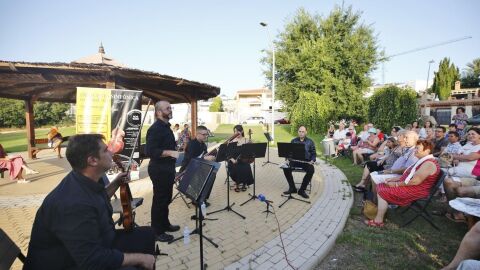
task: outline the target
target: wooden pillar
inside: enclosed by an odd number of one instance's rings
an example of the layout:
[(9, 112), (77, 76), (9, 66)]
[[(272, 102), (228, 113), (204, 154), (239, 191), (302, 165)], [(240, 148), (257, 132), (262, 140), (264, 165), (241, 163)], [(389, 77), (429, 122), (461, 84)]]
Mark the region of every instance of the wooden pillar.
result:
[(33, 100), (31, 99), (27, 99), (29, 100), (25, 100), (25, 116), (26, 122), (27, 140), (27, 144), (28, 158), (32, 159), (37, 157), (33, 153), (33, 147), (35, 147), (35, 140), (34, 121)]
[(198, 100), (194, 99), (190, 102), (191, 106), (191, 125), (192, 137), (193, 139), (196, 135), (196, 128), (198, 124), (197, 117), (197, 101)]

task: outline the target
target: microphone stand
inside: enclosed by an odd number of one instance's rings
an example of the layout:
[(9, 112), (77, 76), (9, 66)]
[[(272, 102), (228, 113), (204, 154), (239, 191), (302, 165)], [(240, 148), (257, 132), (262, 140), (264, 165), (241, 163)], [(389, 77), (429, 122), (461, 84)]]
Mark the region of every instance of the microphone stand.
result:
[[(267, 206), (266, 210), (261, 213), (266, 213), (266, 217), (265, 219), (269, 218), (268, 217), (268, 214), (271, 213), (273, 214), (272, 210), (271, 212), (270, 209), (271, 203), (268, 201), (264, 201), (266, 202), (266, 206)], [(273, 209), (273, 206), (272, 207)]]

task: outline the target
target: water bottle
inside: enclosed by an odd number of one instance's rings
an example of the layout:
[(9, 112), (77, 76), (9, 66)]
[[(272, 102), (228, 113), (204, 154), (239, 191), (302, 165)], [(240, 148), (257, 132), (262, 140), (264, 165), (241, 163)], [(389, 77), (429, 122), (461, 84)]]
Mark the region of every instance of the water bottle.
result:
[(185, 226), (183, 234), (184, 234), (183, 237), (184, 235), (183, 241), (184, 239), (184, 245), (188, 245), (190, 242), (190, 232), (188, 227), (186, 226)]
[(201, 205), (201, 212), (204, 217), (205, 217), (207, 213), (206, 210), (206, 205), (204, 201)]

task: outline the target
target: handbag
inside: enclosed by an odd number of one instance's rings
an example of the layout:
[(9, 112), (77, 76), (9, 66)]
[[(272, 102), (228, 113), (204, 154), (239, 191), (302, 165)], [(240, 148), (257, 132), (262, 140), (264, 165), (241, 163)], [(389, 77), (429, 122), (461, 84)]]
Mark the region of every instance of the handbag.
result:
[(365, 200), (363, 203), (363, 207), (362, 212), (364, 216), (371, 220), (373, 220), (376, 216), (378, 209), (376, 204), (369, 200)]

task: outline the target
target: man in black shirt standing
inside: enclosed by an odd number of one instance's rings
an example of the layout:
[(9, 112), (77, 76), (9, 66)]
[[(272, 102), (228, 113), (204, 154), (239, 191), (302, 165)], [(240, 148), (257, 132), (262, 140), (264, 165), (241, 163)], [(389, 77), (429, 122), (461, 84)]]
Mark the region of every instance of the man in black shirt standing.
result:
[(208, 137), (208, 129), (204, 126), (197, 126), (196, 132), (195, 139), (190, 141), (187, 146), (185, 150), (184, 158), (182, 162), (182, 165), (180, 169), (180, 173), (184, 171), (192, 158), (203, 158), (206, 160), (212, 161), (215, 160), (215, 156), (204, 156), (207, 152), (207, 148), (206, 141)]
[(305, 191), (306, 188), (310, 182), (312, 177), (314, 173), (314, 168), (313, 164), (316, 160), (316, 151), (314, 142), (306, 136), (307, 132), (306, 126), (301, 125), (298, 130), (298, 137), (293, 139), (292, 139), (291, 143), (299, 143), (305, 145), (305, 163), (300, 162), (290, 161), (290, 168), (284, 168), (283, 171), (289, 185), (289, 190), (285, 191), (284, 194), (288, 194), (297, 192), (293, 178), (292, 173), (292, 167), (300, 167), (307, 172), (306, 173), (303, 179), (300, 189), (298, 190), (298, 194), (304, 198), (309, 198)]
[(103, 141), (104, 137), (98, 134), (84, 134), (70, 137), (66, 153), (67, 159), (73, 169), (45, 199), (37, 212), (32, 230), (30, 243), (24, 269), (116, 269), (120, 268), (127, 269), (153, 269), (155, 260), (154, 255), (154, 234), (150, 227), (139, 227), (128, 233), (123, 230), (116, 230), (112, 217), (112, 208), (110, 204), (110, 199), (125, 178), (126, 173), (119, 174), (116, 179), (106, 187), (102, 178), (112, 165), (112, 154)]
[(176, 151), (175, 139), (169, 121), (172, 117), (172, 109), (170, 103), (166, 101), (160, 101), (155, 104), (155, 116), (157, 120), (147, 131), (145, 152), (150, 159), (148, 167), (148, 173), (153, 185), (153, 198), (151, 210), (151, 224), (157, 236), (157, 241), (167, 242), (173, 240), (173, 236), (165, 232), (175, 232), (181, 228), (177, 225), (172, 225), (169, 220), (169, 205), (172, 200), (172, 196), (175, 174), (175, 162), (179, 155), (178, 151)]

